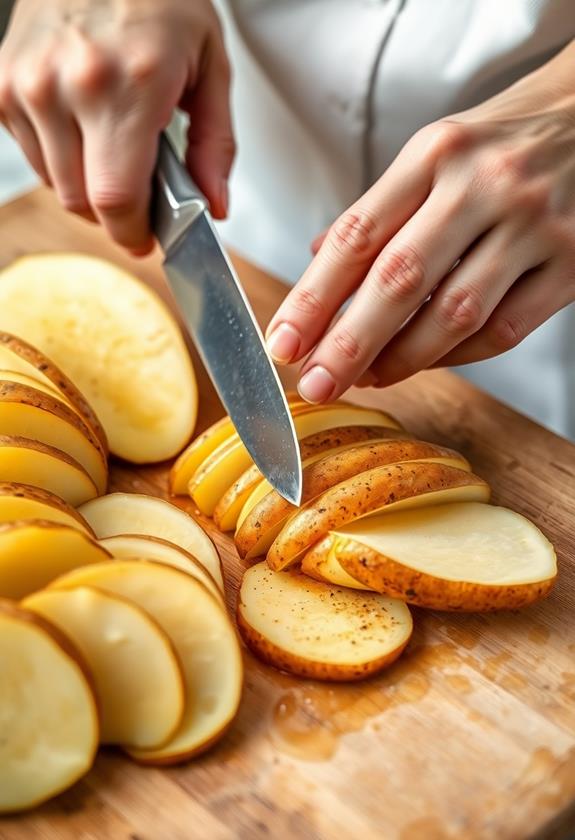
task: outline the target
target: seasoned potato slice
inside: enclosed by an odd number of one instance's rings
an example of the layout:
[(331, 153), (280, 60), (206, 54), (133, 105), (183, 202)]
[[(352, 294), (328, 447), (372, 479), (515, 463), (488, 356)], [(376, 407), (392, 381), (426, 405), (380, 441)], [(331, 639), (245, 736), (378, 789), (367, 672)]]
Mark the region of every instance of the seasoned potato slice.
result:
[(469, 472), (442, 463), (422, 462), (409, 462), (377, 467), (359, 474), (334, 486), (296, 511), (289, 520), (273, 543), (267, 555), (267, 561), (271, 568), (279, 570), (298, 562), (306, 551), (327, 533), (359, 518), (381, 512), (414, 507), (423, 507), (442, 503), (466, 501), (488, 501), (490, 491), (486, 482)]
[(242, 636), (253, 652), (267, 663), (300, 676), (333, 681), (359, 680), (375, 674), (396, 660), (407, 644), (412, 632), (412, 620), (408, 609), (402, 602), (372, 593), (358, 592), (317, 582), (296, 571), (274, 572), (262, 561), (248, 569), (243, 576), (238, 607), (238, 623)]
[(9, 602), (0, 602), (0, 718), (2, 736), (0, 740), (0, 813), (16, 812), (34, 807), (65, 790), (89, 771), (95, 757), (99, 738), (98, 712), (91, 676), (79, 652), (59, 630), (32, 612)]
[(183, 673), (177, 654), (168, 636), (146, 612), (126, 599), (87, 587), (80, 587), (69, 590), (45, 589), (25, 599), (23, 606), (44, 617), (71, 639), (87, 663), (93, 677), (101, 715), (100, 742), (139, 748), (152, 748), (161, 746), (173, 737), (183, 719), (185, 700)]
[(558, 574), (554, 548), (535, 525), (519, 514), (501, 507), (469, 502), (386, 514), (352, 523), (332, 533), (333, 545), (330, 551), (348, 574), (372, 588), (419, 606), (443, 610), (481, 611), (519, 608), (542, 598), (550, 591)]

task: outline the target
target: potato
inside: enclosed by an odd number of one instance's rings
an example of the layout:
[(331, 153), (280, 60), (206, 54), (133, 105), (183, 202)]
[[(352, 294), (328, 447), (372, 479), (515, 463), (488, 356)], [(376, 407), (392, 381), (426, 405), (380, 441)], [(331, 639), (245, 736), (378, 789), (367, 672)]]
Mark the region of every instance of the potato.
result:
[[(188, 486), (189, 493), (199, 509), (204, 515), (211, 516), (220, 498), (253, 462), (243, 443), (237, 438), (227, 440), (214, 450), (193, 475)], [(384, 412), (362, 407), (336, 403), (324, 406), (309, 406), (301, 411), (293, 411), (295, 428), (299, 439), (337, 426), (348, 425), (368, 425), (398, 428), (400, 424)]]
[(204, 566), (191, 554), (180, 547), (165, 540), (154, 537), (138, 535), (117, 535), (100, 540), (100, 544), (116, 559), (125, 560), (150, 560), (164, 563), (184, 571), (200, 581), (223, 605), (224, 603), (222, 592), (212, 576)]
[[(373, 587), (365, 585), (345, 571), (340, 564), (334, 551), (335, 539), (331, 533), (312, 546), (310, 550), (305, 553), (301, 561), (301, 572), (317, 581), (365, 591), (374, 591)], [(381, 514), (386, 516), (391, 514)]]
[(74, 527), (47, 521), (34, 520), (0, 524), (0, 598), (20, 599), (42, 588), (55, 578), (76, 567), (92, 563), (97, 563), (111, 559), (111, 555), (86, 533)]
[[(86, 422), (80, 411), (75, 407), (66, 396), (57, 390), (55, 386), (46, 381), (41, 379), (39, 374), (37, 378), (33, 376), (20, 372), (0, 369), (0, 383), (10, 383), (22, 385), (36, 389), (47, 395), (64, 403), (73, 410)], [(0, 344), (0, 359), (2, 355), (2, 347)]]
[(70, 404), (80, 415), (95, 433), (106, 453), (108, 453), (108, 441), (104, 430), (95, 412), (84, 396), (62, 370), (40, 351), (20, 338), (5, 332), (0, 332), (0, 367), (27, 375), (50, 387), (55, 388), (62, 398)]
[(2, 736), (0, 740), (0, 813), (16, 812), (34, 807), (65, 790), (88, 772), (95, 758), (99, 736), (98, 714), (91, 676), (78, 651), (59, 630), (31, 612), (9, 602), (0, 602), (0, 714)]
[[(303, 463), (319, 459), (327, 452), (352, 446), (359, 442), (387, 438), (408, 438), (408, 434), (402, 430), (382, 427), (364, 426), (349, 426), (330, 429), (315, 433), (300, 440), (300, 452)], [(264, 480), (257, 466), (253, 464), (234, 483), (219, 500), (213, 513), (214, 522), (221, 531), (234, 530), (238, 523), (238, 518), (255, 487)], [(268, 482), (268, 488), (272, 489)]]
[(120, 535), (136, 535), (157, 537), (168, 541), (190, 553), (204, 566), (214, 579), (222, 592), (224, 588), (221, 561), (213, 542), (197, 522), (185, 512), (164, 500), (143, 495), (128, 493), (114, 493), (102, 497), (82, 507), (80, 512), (86, 519), (99, 539)]
[(183, 718), (185, 703), (184, 679), (179, 659), (168, 636), (148, 614), (126, 599), (87, 587), (80, 587), (69, 590), (44, 590), (25, 599), (22, 606), (42, 616), (66, 635), (80, 651), (93, 677), (100, 710), (100, 743), (122, 744), (137, 748), (152, 748), (161, 746), (173, 737)]
[(189, 355), (177, 324), (165, 305), (151, 289), (115, 265), (88, 255), (52, 253), (21, 258), (0, 273), (0, 327), (29, 341), (63, 368), (93, 407), (105, 428), (112, 453), (136, 463), (161, 461), (178, 453), (192, 435), (197, 413), (197, 386)]
[(129, 754), (140, 762), (150, 764), (172, 764), (186, 760), (204, 751), (221, 737), (232, 721), (239, 706), (243, 677), (243, 668), (241, 651), (233, 625), (221, 605), (200, 582), (180, 570), (154, 562), (117, 561), (77, 569), (53, 583), (51, 588), (65, 589), (81, 586), (91, 586), (128, 598), (151, 615), (171, 638), (182, 664), (186, 688), (186, 704), (183, 720), (174, 738), (161, 748), (154, 750), (129, 750)]
[(258, 657), (269, 664), (302, 677), (334, 681), (360, 680), (377, 673), (397, 659), (409, 641), (413, 626), (409, 609), (400, 601), (380, 596), (374, 593), (357, 592), (316, 582), (296, 571), (274, 572), (262, 561), (248, 569), (243, 576), (237, 614), (240, 631), (246, 643)]
[(31, 485), (51, 492), (73, 506), (78, 506), (98, 495), (98, 491), (92, 479), (80, 464), (61, 450), (24, 437), (0, 435), (0, 482), (14, 482)]
[(554, 548), (535, 525), (519, 514), (501, 507), (469, 502), (386, 514), (356, 522), (334, 531), (332, 553), (347, 573), (371, 588), (419, 606), (442, 610), (483, 611), (523, 607), (548, 595), (558, 574)]
[[(371, 442), (330, 454), (320, 460), (305, 466), (303, 473), (303, 485), (302, 504), (306, 504), (337, 484), (370, 469), (390, 464), (414, 461), (427, 461), (453, 465), (469, 471), (469, 465), (465, 458), (452, 450), (432, 444), (413, 440), (385, 440)], [(235, 536), (235, 544), (241, 557), (252, 558), (266, 553), (282, 527), (297, 508), (274, 491), (270, 491), (254, 506), (242, 522)]]
[(0, 435), (19, 435), (60, 449), (68, 454), (84, 467), (94, 482), (99, 493), (105, 493), (108, 479), (108, 467), (106, 454), (94, 432), (84, 423), (80, 416), (59, 399), (51, 397), (37, 389), (15, 383), (0, 382)]
[(0, 482), (0, 523), (11, 523), (15, 521), (42, 520), (74, 527), (94, 538), (94, 535), (87, 523), (79, 513), (62, 499), (46, 490), (28, 485), (9, 482)]
[(423, 507), (442, 503), (466, 501), (489, 501), (489, 485), (480, 478), (461, 469), (441, 463), (423, 462), (412, 462), (382, 466), (363, 472), (336, 485), (296, 511), (288, 521), (268, 551), (267, 561), (271, 569), (281, 570), (299, 561), (304, 553), (317, 541), (329, 532), (364, 516), (386, 511), (415, 507)]

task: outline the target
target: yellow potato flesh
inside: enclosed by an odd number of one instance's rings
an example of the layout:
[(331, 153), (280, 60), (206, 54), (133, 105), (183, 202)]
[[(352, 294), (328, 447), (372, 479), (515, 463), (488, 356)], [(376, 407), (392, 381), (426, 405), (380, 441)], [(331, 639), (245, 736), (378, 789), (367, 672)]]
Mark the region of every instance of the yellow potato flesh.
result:
[(353, 578), (338, 562), (333, 538), (327, 540), (328, 546), (321, 554), (316, 548), (304, 555), (301, 564), (301, 571), (311, 577), (322, 582), (364, 591), (369, 591), (370, 587)]
[(86, 587), (67, 590), (46, 589), (25, 599), (23, 606), (44, 617), (66, 634), (79, 649), (92, 672), (100, 707), (101, 723), (100, 742), (120, 744), (143, 748), (159, 747), (172, 737), (182, 721), (185, 701), (184, 683), (180, 663), (170, 640), (157, 623), (141, 609), (123, 598)]
[[(0, 369), (0, 383), (5, 382), (12, 382), (34, 388), (51, 397), (60, 400), (79, 414), (79, 412), (69, 399), (55, 388), (48, 380), (40, 378), (41, 374), (37, 373), (35, 376), (19, 371)], [(0, 345), (0, 363), (2, 360), (3, 349)], [(27, 365), (24, 361), (23, 367)]]
[[(25, 489), (14, 490), (12, 494), (0, 493), (0, 524), (6, 524), (18, 521), (41, 520), (62, 524), (75, 528), (89, 535), (90, 531), (86, 523), (82, 523), (82, 518), (72, 509), (66, 510), (65, 504), (58, 505), (49, 503), (36, 498), (24, 495)], [(17, 488), (18, 484), (13, 486)]]

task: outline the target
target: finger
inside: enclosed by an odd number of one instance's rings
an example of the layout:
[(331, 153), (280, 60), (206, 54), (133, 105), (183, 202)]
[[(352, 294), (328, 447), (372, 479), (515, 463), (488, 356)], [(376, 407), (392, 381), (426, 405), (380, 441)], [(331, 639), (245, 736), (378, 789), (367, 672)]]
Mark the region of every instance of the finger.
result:
[(0, 121), (12, 135), (18, 143), (31, 166), (45, 184), (50, 185), (50, 178), (43, 157), (39, 141), (33, 126), (23, 111), (21, 103), (17, 100), (11, 84), (5, 82), (0, 93)]
[(548, 254), (540, 239), (527, 231), (519, 232), (515, 224), (501, 224), (489, 233), (472, 248), (459, 265), (437, 288), (430, 300), (396, 336), (371, 365), (370, 370), (375, 376), (380, 386), (390, 385), (426, 368), (480, 329), (517, 279), (547, 258)]
[(314, 256), (318, 253), (327, 235), (328, 231), (326, 230), (314, 238), (311, 244), (311, 251)]
[[(340, 395), (367, 369), (382, 349), (417, 310), (468, 247), (483, 233), (490, 222), (490, 212), (482, 202), (473, 202), (461, 213), (461, 201), (457, 192), (453, 193), (450, 183), (446, 182), (445, 186), (436, 188), (425, 203), (377, 257), (349, 308), (323, 339), (304, 365), (300, 382), (300, 394), (311, 402), (319, 402)], [(328, 394), (328, 381), (331, 381), (332, 389)]]
[(559, 266), (555, 260), (529, 272), (515, 284), (479, 331), (434, 363), (433, 367), (442, 367), (463, 365), (494, 357), (514, 348), (558, 311), (574, 301), (575, 295), (571, 270), (566, 266)]
[(433, 158), (422, 154), (418, 144), (410, 141), (376, 184), (371, 188), (331, 226), (315, 258), (273, 317), (266, 331), (269, 351), (276, 362), (283, 364), (299, 360), (313, 348), (345, 301), (359, 285), (379, 251), (421, 206), (430, 192), (433, 175)]
[(220, 35), (208, 44), (201, 74), (193, 91), (184, 96), (180, 105), (190, 116), (186, 162), (192, 176), (209, 201), (212, 215), (221, 220), (227, 216), (229, 203), (228, 194), (228, 180), (235, 153), (235, 147), (230, 110), (230, 69)]

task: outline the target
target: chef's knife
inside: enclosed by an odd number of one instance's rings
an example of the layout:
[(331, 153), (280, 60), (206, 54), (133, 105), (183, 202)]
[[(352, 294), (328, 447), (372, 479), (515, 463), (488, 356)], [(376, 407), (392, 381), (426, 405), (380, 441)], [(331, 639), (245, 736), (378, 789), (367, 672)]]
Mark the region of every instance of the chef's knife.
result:
[(252, 458), (264, 476), (280, 494), (294, 504), (300, 504), (302, 487), (301, 460), (297, 437), (285, 394), (275, 368), (266, 350), (262, 334), (235, 271), (223, 249), (209, 213), (207, 201), (180, 162), (167, 136), (161, 135), (152, 208), (152, 226), (165, 254), (164, 266), (167, 277), (185, 323), (222, 402)]

